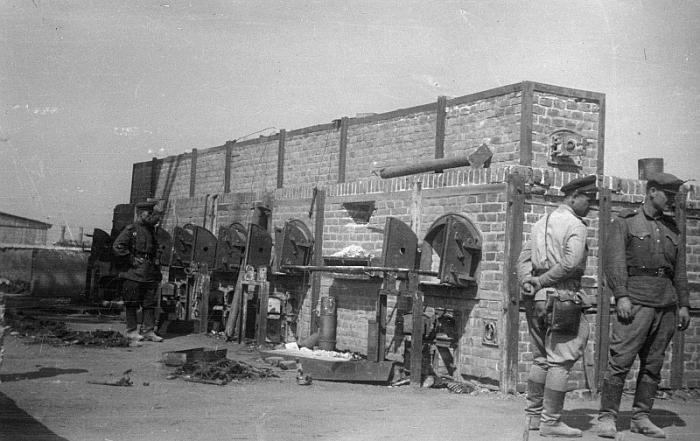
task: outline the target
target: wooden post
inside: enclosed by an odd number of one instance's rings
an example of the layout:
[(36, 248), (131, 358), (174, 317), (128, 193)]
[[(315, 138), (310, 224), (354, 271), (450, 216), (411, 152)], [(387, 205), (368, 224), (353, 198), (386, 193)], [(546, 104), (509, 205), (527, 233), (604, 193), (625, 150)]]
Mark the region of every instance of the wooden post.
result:
[(439, 96), (437, 101), (436, 120), (435, 152), (435, 159), (439, 159), (444, 157), (445, 123), (446, 125), (446, 104), (447, 100), (446, 96)]
[(377, 361), (384, 361), (386, 348), (386, 336), (387, 314), (387, 295), (380, 292), (378, 295), (376, 306), (377, 334)]
[(157, 157), (153, 157), (151, 161), (150, 187), (150, 197), (154, 198), (156, 197), (159, 172), (159, 161)]
[[(676, 331), (672, 341), (671, 373), (670, 380), (670, 385), (672, 389), (679, 389), (683, 386), (685, 346), (685, 332)], [(675, 214), (676, 222), (680, 231), (680, 235), (677, 253), (677, 267), (681, 267), (685, 268), (686, 254), (686, 241), (687, 231), (686, 224), (686, 203), (687, 193), (681, 190), (676, 197), (676, 205)]]
[(533, 115), (534, 83), (528, 81), (522, 83), (521, 107), (520, 136), (520, 165), (524, 165), (528, 166), (532, 165), (532, 137)]
[(279, 133), (278, 153), (277, 172), (277, 188), (283, 188), (284, 182), (284, 165), (285, 153), (286, 133), (286, 129), (281, 129)]
[(199, 272), (198, 276), (199, 280), (196, 284), (199, 292), (198, 295), (200, 299), (199, 308), (199, 327), (198, 332), (206, 334), (208, 331), (209, 303), (210, 277), (207, 264), (202, 264), (199, 268)]
[(191, 198), (195, 196), (196, 172), (197, 163), (197, 159), (198, 153), (196, 148), (192, 149), (191, 158), (191, 169), (190, 180), (189, 197)]
[[(322, 255), (323, 249), (323, 237), (324, 221), (325, 199), (325, 190), (318, 189), (316, 195), (314, 204), (315, 212), (314, 235), (314, 240), (313, 259), (314, 265), (320, 266), (324, 264)], [(314, 319), (313, 314), (320, 296), (321, 282), (321, 272), (314, 272), (312, 276), (311, 297), (311, 312), (310, 335), (318, 330), (317, 323)]]
[(342, 117), (340, 124), (340, 138), (339, 151), (338, 174), (338, 183), (344, 183), (346, 178), (346, 168), (347, 146), (347, 140), (349, 120), (347, 117)]
[(518, 378), (518, 351), (520, 318), (519, 303), (520, 291), (517, 273), (517, 262), (522, 246), (522, 237), (524, 217), (524, 177), (517, 173), (512, 173), (508, 176), (507, 201), (505, 235), (506, 240), (504, 253), (506, 257), (504, 280), (504, 286), (507, 291), (504, 296), (503, 317), (505, 321), (505, 334), (501, 341), (505, 346), (503, 353), (503, 368), (500, 381), (502, 392), (509, 393), (516, 390)]
[(231, 164), (233, 143), (229, 141), (225, 146), (225, 153), (224, 176), (224, 193), (230, 193), (231, 173)]
[(422, 356), (423, 352), (422, 348), (423, 344), (423, 313), (424, 299), (423, 294), (419, 289), (418, 282), (418, 275), (413, 272), (408, 272), (408, 293), (411, 297), (412, 301), (412, 325), (410, 363), (411, 364), (410, 377), (411, 385), (416, 388), (420, 388), (422, 383)]
[(267, 335), (267, 312), (269, 297), (269, 282), (260, 282), (258, 294), (259, 300), (258, 304), (257, 327), (256, 340), (258, 345), (262, 345), (265, 344)]
[(596, 334), (596, 357), (595, 379), (592, 392), (597, 393), (602, 386), (606, 369), (607, 370), (610, 333), (610, 291), (607, 286), (604, 271), (606, 259), (605, 250), (611, 218), (611, 189), (601, 189), (599, 200), (598, 262), (597, 275), (598, 280), (597, 295)]

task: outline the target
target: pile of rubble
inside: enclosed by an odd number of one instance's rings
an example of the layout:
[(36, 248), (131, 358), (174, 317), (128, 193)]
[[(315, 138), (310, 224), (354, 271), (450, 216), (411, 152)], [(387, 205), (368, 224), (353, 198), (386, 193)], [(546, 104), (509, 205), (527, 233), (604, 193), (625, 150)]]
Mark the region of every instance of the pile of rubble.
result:
[(82, 345), (94, 347), (128, 347), (131, 341), (117, 331), (111, 330), (76, 331), (68, 329), (65, 323), (60, 322), (53, 320), (40, 320), (30, 316), (20, 315), (7, 318), (6, 319), (8, 325), (11, 329), (12, 334), (30, 339), (25, 343), (32, 344), (47, 344), (56, 346), (75, 345)]
[(192, 363), (188, 363), (179, 368), (172, 374), (167, 377), (170, 379), (181, 378), (186, 381), (219, 385), (223, 385), (233, 382), (239, 382), (243, 380), (251, 380), (274, 377), (279, 377), (270, 368), (259, 368), (241, 361), (237, 361), (224, 358), (224, 359), (213, 361), (199, 361)]

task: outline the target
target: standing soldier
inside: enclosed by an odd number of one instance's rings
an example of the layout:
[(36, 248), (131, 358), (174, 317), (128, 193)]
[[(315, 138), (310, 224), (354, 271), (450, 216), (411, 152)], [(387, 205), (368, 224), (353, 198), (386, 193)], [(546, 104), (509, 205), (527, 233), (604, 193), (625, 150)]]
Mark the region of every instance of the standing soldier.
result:
[[(118, 236), (112, 246), (115, 254), (128, 260), (128, 269), (118, 275), (123, 279), (122, 291), (125, 305), (126, 327), (126, 336), (134, 341), (147, 340), (157, 342), (164, 340), (155, 333), (155, 309), (157, 305), (157, 288), (162, 277), (157, 259), (158, 246), (156, 236), (155, 227), (161, 219), (162, 211), (156, 206), (156, 202), (144, 202), (136, 205), (137, 219), (135, 223), (128, 225)], [(137, 329), (137, 308), (142, 307), (143, 321), (140, 335)]]
[(581, 279), (586, 267), (587, 255), (587, 228), (582, 218), (587, 214), (591, 201), (597, 197), (596, 176), (592, 175), (573, 180), (560, 189), (566, 196), (560, 206), (533, 226), (529, 242), (525, 244), (519, 257), (518, 274), (522, 289), (533, 353), (533, 363), (529, 374), (527, 395), (528, 405), (526, 409), (528, 430), (540, 430), (540, 435), (546, 437), (582, 437), (582, 432), (565, 424), (561, 419), (569, 373), (575, 362), (581, 357), (586, 346), (589, 330), (583, 310), (588, 304), (585, 294), (581, 290)]
[(665, 438), (664, 432), (650, 421), (649, 416), (660, 380), (660, 374), (666, 349), (674, 334), (676, 326), (683, 331), (689, 326), (689, 291), (684, 256), (678, 256), (679, 229), (673, 218), (664, 214), (665, 209), (672, 206), (676, 195), (683, 182), (671, 174), (657, 173), (648, 177), (645, 199), (640, 210), (623, 209), (612, 223), (605, 250), (606, 256), (605, 274), (610, 288), (615, 296), (617, 317), (612, 324), (609, 362), (601, 392), (600, 412), (598, 418), (598, 435), (613, 439), (616, 435), (616, 422), (625, 379), (638, 354), (640, 365), (633, 404), (633, 413), (630, 425), (630, 431), (658, 438)]

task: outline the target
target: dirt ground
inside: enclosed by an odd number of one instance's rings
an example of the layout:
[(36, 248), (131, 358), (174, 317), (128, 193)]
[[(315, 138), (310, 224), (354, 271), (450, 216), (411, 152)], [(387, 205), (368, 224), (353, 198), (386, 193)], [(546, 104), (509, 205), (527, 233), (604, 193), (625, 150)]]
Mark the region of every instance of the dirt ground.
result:
[[(421, 389), (335, 382), (314, 381), (310, 386), (299, 386), (296, 381), (296, 371), (274, 370), (280, 377), (218, 386), (186, 382), (181, 379), (166, 379), (174, 369), (161, 363), (162, 352), (197, 347), (227, 347), (228, 358), (268, 367), (251, 347), (226, 342), (206, 335), (187, 335), (168, 338), (162, 343), (147, 343), (137, 348), (92, 348), (80, 346), (60, 347), (30, 344), (16, 336), (5, 336), (6, 359), (0, 373), (0, 440), (69, 440), (73, 441), (186, 440), (522, 440), (524, 397), (485, 393), (477, 396), (450, 393), (447, 389)], [(672, 440), (700, 440), (700, 401), (675, 399), (657, 401), (654, 418)], [(586, 431), (582, 440), (598, 440), (591, 430), (598, 402), (579, 398), (567, 400), (565, 418), (570, 424)], [(119, 387), (91, 384), (87, 381), (117, 380), (126, 369), (131, 369), (132, 387)], [(121, 323), (109, 321), (97, 324), (69, 323), (73, 329), (124, 329)], [(629, 424), (630, 398), (625, 396), (620, 427)], [(625, 440), (647, 439), (625, 430)], [(530, 432), (530, 439), (540, 439), (537, 432)]]

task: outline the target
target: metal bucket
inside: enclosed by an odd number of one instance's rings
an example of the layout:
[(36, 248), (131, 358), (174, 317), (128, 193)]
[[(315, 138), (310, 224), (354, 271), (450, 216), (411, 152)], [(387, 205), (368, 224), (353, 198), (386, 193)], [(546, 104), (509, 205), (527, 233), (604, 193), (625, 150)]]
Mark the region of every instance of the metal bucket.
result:
[(331, 351), (335, 349), (336, 341), (337, 311), (335, 297), (322, 297), (321, 299), (319, 336), (319, 346), (321, 349)]

